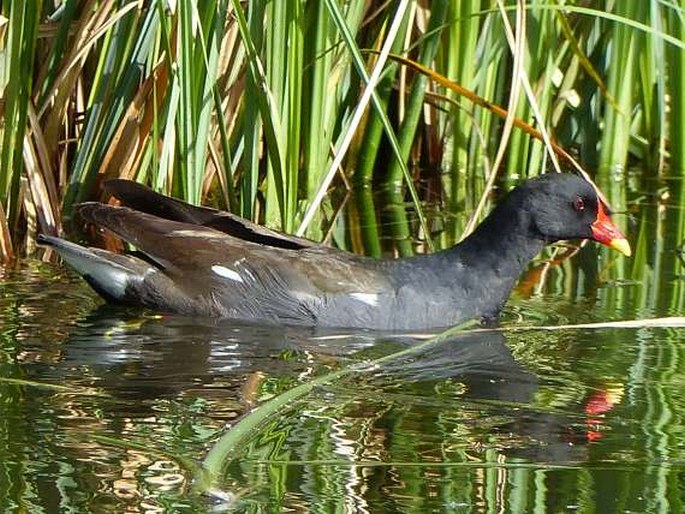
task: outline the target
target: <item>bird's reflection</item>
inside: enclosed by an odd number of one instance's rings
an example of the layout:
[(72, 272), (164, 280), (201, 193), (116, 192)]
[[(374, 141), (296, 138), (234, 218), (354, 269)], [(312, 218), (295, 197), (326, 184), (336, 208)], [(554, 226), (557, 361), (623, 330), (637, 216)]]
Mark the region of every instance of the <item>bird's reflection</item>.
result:
[[(259, 401), (259, 389), (264, 380), (281, 380), (289, 386), (304, 382), (312, 377), (363, 359), (368, 360), (418, 344), (416, 339), (361, 332), (335, 336), (317, 331), (173, 316), (151, 316), (142, 318), (117, 308), (103, 307), (81, 322), (65, 346), (63, 371), (88, 369), (96, 385), (122, 401), (117, 404), (120, 416), (142, 416), (160, 399), (172, 399), (190, 394), (217, 402), (230, 401), (244, 412)], [(561, 414), (538, 409), (534, 400), (541, 384), (538, 376), (515, 360), (502, 333), (497, 331), (484, 331), (459, 335), (404, 358), (386, 362), (380, 368), (369, 370), (361, 380), (367, 383), (359, 389), (361, 396), (373, 389), (379, 398), (386, 391), (403, 388), (403, 407), (414, 401), (418, 403), (431, 399), (432, 392), (445, 383), (459, 384), (457, 400), (461, 401), (484, 402), (484, 409), (494, 409), (503, 420), (488, 430), (516, 435), (516, 441), (534, 441), (510, 449), (510, 454), (549, 461), (568, 461), (583, 458), (580, 441), (584, 443), (583, 424), (576, 414)], [(455, 406), (440, 399), (427, 415), (436, 415)]]
[(514, 358), (506, 343), (504, 335), (496, 330), (459, 335), (431, 347), (422, 353), (400, 361), (387, 363), (382, 372), (400, 381), (419, 383), (433, 382), (450, 379), (464, 383), (464, 394), (473, 399), (488, 399), (501, 401), (526, 403), (530, 401), (538, 386), (537, 376), (522, 367)]

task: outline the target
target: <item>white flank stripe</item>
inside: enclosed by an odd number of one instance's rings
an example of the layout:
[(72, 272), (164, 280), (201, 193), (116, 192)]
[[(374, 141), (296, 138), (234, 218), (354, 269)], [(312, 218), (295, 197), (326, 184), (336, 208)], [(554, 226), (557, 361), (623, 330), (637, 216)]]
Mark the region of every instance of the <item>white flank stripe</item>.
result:
[(185, 230), (181, 229), (170, 232), (169, 234), (173, 236), (184, 237), (212, 239), (223, 239), (226, 235), (222, 233), (214, 230), (205, 230), (199, 229)]
[(378, 306), (378, 294), (374, 293), (351, 293), (352, 297), (371, 306)]
[(243, 280), (240, 274), (235, 271), (224, 266), (218, 265), (213, 265), (211, 268), (212, 272), (224, 278), (238, 282), (243, 283)]

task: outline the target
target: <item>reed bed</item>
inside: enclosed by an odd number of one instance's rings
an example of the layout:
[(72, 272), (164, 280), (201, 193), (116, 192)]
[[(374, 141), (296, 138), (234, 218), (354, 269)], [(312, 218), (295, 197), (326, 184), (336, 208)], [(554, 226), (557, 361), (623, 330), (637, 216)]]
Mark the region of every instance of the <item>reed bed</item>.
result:
[(492, 189), (556, 167), (574, 168), (565, 157), (571, 156), (606, 189), (616, 209), (624, 209), (628, 166), (642, 169), (641, 177), (680, 176), (684, 170), (683, 5), (662, 0), (635, 2), (456, 0), (441, 2), (301, 1), (283, 2), (223, 0), (212, 2), (81, 0), (36, 3), (19, 0), (3, 3), (0, 12), (0, 99), (0, 248), (4, 262), (33, 251), (36, 232), (61, 233), (69, 229), (73, 204), (100, 196), (99, 182), (110, 177), (132, 178), (194, 203), (210, 203), (274, 227), (373, 255), (389, 252), (404, 255), (454, 243), (488, 210)]

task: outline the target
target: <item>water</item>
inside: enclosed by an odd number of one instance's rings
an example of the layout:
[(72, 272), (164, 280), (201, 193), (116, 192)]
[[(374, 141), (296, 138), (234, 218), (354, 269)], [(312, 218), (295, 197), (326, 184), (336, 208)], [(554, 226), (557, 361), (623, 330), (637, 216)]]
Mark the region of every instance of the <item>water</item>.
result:
[(657, 227), (677, 227), (678, 212), (666, 210), (665, 219), (655, 216), (656, 204), (645, 204), (635, 213), (636, 255), (630, 262), (590, 246), (560, 266), (534, 268), (506, 309), (501, 330), (456, 336), (408, 356), (340, 376), (291, 401), (246, 436), (216, 470), (216, 482), (206, 491), (199, 465), (246, 412), (318, 377), (421, 344), (417, 339), (367, 333), (334, 334), (178, 317), (103, 307), (81, 280), (58, 266), (30, 261), (3, 273), (0, 289), (0, 504), (5, 512), (303, 512), (682, 512), (684, 495), (685, 333), (679, 328), (519, 330), (524, 325), (554, 325), (682, 314), (682, 271), (676, 248), (667, 246), (678, 238)]

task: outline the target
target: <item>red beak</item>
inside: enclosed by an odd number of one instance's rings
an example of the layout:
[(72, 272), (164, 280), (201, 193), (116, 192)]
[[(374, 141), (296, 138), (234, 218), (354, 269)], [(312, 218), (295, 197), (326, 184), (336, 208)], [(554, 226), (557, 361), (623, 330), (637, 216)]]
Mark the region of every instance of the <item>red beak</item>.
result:
[(625, 237), (616, 226), (608, 215), (602, 202), (598, 200), (597, 218), (591, 226), (591, 230), (593, 239), (600, 243), (610, 247), (618, 251), (627, 256), (630, 256), (632, 252), (629, 243)]

